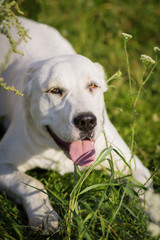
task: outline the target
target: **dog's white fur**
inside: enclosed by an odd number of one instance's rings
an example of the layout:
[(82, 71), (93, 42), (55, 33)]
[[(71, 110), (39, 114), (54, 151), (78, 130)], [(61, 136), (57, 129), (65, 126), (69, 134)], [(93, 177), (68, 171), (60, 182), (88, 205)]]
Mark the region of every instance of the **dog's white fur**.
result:
[[(50, 27), (24, 18), (20, 18), (21, 23), (28, 31), (29, 36), (32, 38), (28, 43), (22, 42), (18, 45), (18, 49), (24, 53), (24, 57), (17, 54), (12, 54), (6, 70), (3, 72), (2, 76), (8, 84), (13, 85), (20, 91), (24, 93), (23, 97), (14, 95), (13, 93), (1, 90), (0, 95), (0, 103), (1, 115), (6, 115), (8, 118), (8, 129), (0, 144), (0, 190), (4, 190), (18, 202), (22, 203), (28, 215), (30, 226), (38, 228), (43, 226), (45, 231), (54, 231), (58, 226), (58, 215), (53, 209), (43, 186), (40, 182), (24, 173), (27, 170), (35, 167), (56, 169), (63, 174), (67, 172), (73, 171), (73, 162), (67, 156), (57, 145), (46, 130), (45, 126), (49, 124), (57, 136), (65, 142), (70, 142), (77, 141), (80, 137), (80, 132), (73, 122), (74, 117), (81, 113), (90, 112), (96, 116), (97, 120), (97, 124), (93, 131), (94, 133), (96, 157), (106, 146), (103, 130), (103, 124), (108, 146), (113, 145), (125, 158), (132, 168), (133, 177), (144, 184), (150, 176), (148, 169), (144, 167), (140, 160), (135, 156), (131, 159), (131, 152), (109, 120), (105, 109), (103, 97), (103, 92), (107, 90), (104, 73), (102, 67), (98, 64), (92, 62), (84, 56), (77, 55), (71, 45), (54, 29)], [(3, 62), (9, 48), (8, 40), (2, 35), (0, 38), (0, 63)], [(115, 170), (119, 170), (128, 173), (129, 171), (124, 162), (118, 155), (113, 154)], [(58, 88), (63, 89), (63, 96), (56, 94), (52, 94), (49, 90), (53, 88)], [(11, 33), (15, 39), (19, 39), (13, 26)], [(92, 83), (97, 84), (95, 89), (90, 87)], [(108, 161), (105, 161), (103, 165), (108, 167)], [(37, 190), (41, 188), (44, 192)]]

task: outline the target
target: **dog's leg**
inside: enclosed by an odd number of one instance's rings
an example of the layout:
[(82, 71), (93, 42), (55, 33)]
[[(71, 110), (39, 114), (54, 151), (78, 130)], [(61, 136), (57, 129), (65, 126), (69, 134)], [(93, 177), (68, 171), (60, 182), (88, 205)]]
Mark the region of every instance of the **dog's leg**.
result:
[(35, 227), (35, 230), (42, 229), (43, 229), (45, 234), (57, 230), (58, 226), (58, 215), (53, 209), (49, 201), (46, 191), (41, 183), (37, 180), (31, 177), (26, 174), (19, 171), (13, 166), (5, 164), (0, 164), (0, 190), (2, 191), (6, 191), (6, 192), (10, 197), (14, 198), (17, 202), (22, 204), (27, 213), (29, 221), (30, 226), (34, 229)]
[[(144, 184), (146, 183), (146, 187), (150, 188), (152, 180), (150, 179), (151, 180), (147, 182), (147, 181), (150, 177), (150, 172), (135, 155), (133, 157), (129, 148), (120, 136), (119, 134), (108, 118), (107, 114), (105, 114), (105, 122), (104, 129), (106, 136), (108, 146), (111, 145), (123, 156), (125, 160), (130, 166), (132, 171), (133, 177), (141, 183)], [(113, 158), (115, 170), (118, 170), (125, 173), (129, 173), (129, 169), (125, 163), (117, 154), (113, 152), (112, 157), (113, 155)]]

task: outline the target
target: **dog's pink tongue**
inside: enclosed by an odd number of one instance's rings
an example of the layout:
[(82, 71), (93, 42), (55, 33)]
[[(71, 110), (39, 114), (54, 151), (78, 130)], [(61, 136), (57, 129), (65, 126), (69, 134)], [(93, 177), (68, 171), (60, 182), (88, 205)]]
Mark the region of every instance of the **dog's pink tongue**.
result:
[(80, 141), (72, 142), (70, 145), (69, 153), (72, 160), (76, 165), (82, 166), (86, 166), (91, 164), (94, 160), (95, 155), (95, 151), (94, 146), (90, 140), (78, 140)]

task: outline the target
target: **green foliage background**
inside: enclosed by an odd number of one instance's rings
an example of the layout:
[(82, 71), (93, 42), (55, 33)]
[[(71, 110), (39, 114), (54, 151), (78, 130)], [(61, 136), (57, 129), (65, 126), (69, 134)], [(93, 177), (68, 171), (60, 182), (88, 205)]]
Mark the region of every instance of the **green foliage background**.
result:
[[(127, 71), (122, 38), (120, 33), (125, 32), (130, 34), (134, 37), (128, 43), (128, 48), (134, 92), (135, 95), (139, 89), (142, 70), (140, 59), (140, 54), (146, 54), (154, 58), (153, 47), (156, 46), (160, 47), (160, 36), (159, 32), (160, 20), (160, 1), (156, 0), (134, 0), (113, 0), (111, 1), (98, 0), (18, 0), (19, 7), (24, 13), (25, 17), (50, 25), (58, 29), (64, 37), (68, 39), (74, 47), (77, 52), (88, 57), (92, 60), (102, 64), (108, 77), (114, 74), (117, 70), (121, 69), (123, 76), (112, 81), (109, 89), (105, 96), (106, 105), (110, 118), (126, 142), (131, 145), (131, 128), (133, 120), (133, 109), (129, 92)], [(159, 66), (153, 74), (143, 90), (137, 106), (137, 122), (134, 148), (135, 152), (147, 167), (153, 172), (160, 162), (160, 77)], [(4, 195), (0, 195), (0, 211), (2, 214), (0, 218), (0, 239), (47, 239), (43, 236), (32, 232), (26, 227), (28, 223), (25, 213), (18, 208), (9, 200)], [(133, 219), (126, 211), (119, 213), (117, 222), (119, 237), (114, 236), (109, 239), (151, 239), (146, 232), (146, 228), (145, 217), (139, 213), (139, 217)], [(29, 174), (40, 179), (49, 188), (54, 189), (55, 193), (66, 200), (69, 199), (69, 194), (74, 183), (73, 175), (60, 176), (57, 172), (34, 171)], [(93, 184), (96, 178), (96, 183), (104, 181), (103, 173), (93, 173), (93, 177), (86, 184)], [(160, 172), (154, 176), (154, 183), (155, 191), (160, 192)], [(63, 210), (59, 208), (58, 213), (63, 217)], [(92, 202), (92, 195), (89, 195), (89, 200), (93, 204), (96, 199)], [(63, 239), (63, 232), (60, 238), (58, 234), (57, 239)], [(56, 203), (52, 198), (53, 204), (56, 209)], [(115, 200), (115, 205), (111, 205), (114, 209), (117, 204)], [(55, 236), (48, 239), (56, 239)], [(130, 223), (125, 225), (125, 221)], [(117, 193), (115, 189), (115, 197)], [(132, 228), (129, 224), (132, 223)]]

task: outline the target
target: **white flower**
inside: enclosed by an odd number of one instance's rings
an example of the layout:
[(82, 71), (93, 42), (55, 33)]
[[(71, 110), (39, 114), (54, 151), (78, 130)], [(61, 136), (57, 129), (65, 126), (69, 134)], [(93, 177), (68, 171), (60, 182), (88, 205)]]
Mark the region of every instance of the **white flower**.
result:
[(156, 47), (154, 47), (154, 50), (156, 53), (160, 53), (160, 48)]
[(126, 40), (130, 40), (132, 37), (132, 35), (126, 33), (122, 33), (123, 38)]
[(155, 63), (157, 62), (154, 60), (149, 56), (142, 54), (140, 58), (140, 59), (144, 65), (156, 64)]
[(160, 58), (160, 48), (158, 47), (154, 47), (154, 52), (155, 52), (157, 57)]

